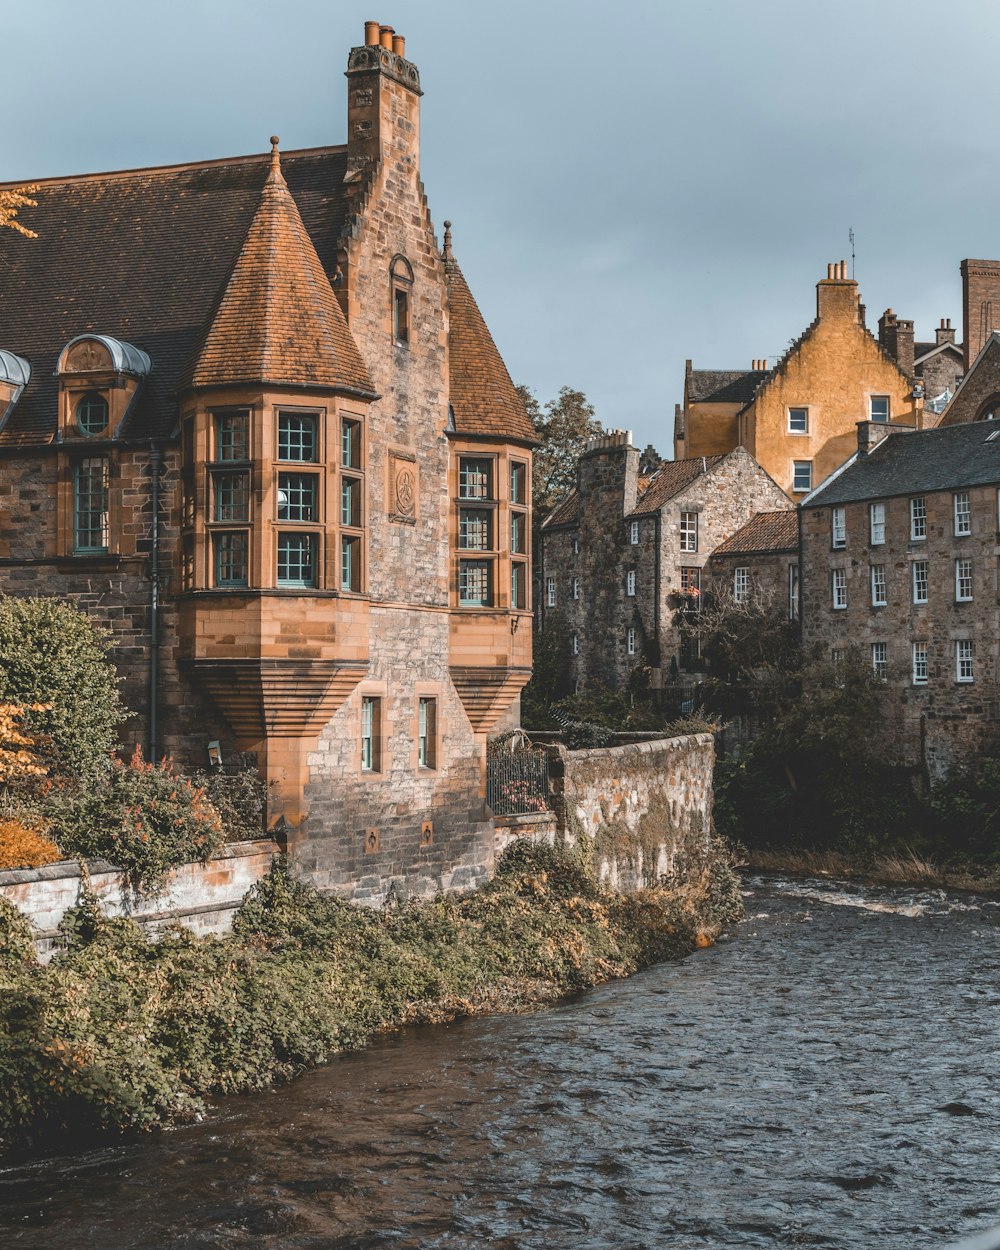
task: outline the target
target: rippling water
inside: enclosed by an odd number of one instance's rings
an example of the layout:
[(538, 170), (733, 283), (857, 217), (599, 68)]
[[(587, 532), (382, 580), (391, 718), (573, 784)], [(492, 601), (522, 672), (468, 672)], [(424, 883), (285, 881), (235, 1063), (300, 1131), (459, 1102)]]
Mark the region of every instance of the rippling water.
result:
[(522, 1250), (771, 1247), (921, 1250), (1000, 1222), (1000, 906), (982, 899), (847, 887), (839, 883), (754, 880), (747, 884), (748, 919), (716, 947), (531, 1016), (479, 1020), (398, 1034), (273, 1093), (221, 1102), (208, 1121), (157, 1137), (0, 1171), (0, 1246), (114, 1250), (364, 1250), (369, 1247), (498, 1247)]

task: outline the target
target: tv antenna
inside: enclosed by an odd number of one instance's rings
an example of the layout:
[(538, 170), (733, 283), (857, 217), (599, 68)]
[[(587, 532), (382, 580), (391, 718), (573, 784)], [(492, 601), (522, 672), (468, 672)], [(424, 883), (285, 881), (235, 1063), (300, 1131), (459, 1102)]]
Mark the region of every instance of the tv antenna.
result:
[(853, 281), (855, 278), (855, 236), (853, 227), (849, 227), (849, 240), (851, 247), (851, 275)]

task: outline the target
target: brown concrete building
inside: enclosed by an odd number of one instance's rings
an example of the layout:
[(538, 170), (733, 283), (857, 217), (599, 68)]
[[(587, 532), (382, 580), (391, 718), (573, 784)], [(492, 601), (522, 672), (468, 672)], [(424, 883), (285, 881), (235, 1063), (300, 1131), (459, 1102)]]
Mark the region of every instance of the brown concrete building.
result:
[(675, 416), (675, 457), (721, 454), (742, 445), (794, 500), (801, 499), (849, 456), (854, 445), (856, 422), (865, 419), (910, 426), (921, 424), (920, 403), (912, 388), (912, 360), (909, 373), (866, 328), (856, 282), (846, 276), (846, 262), (829, 265), (826, 278), (817, 283), (816, 317), (777, 364), (768, 370), (766, 360), (755, 361), (747, 372), (686, 369), (683, 410)]
[(580, 689), (600, 685), (624, 690), (639, 667), (649, 668), (642, 680), (659, 689), (678, 674), (698, 668), (698, 657), (684, 651), (677, 613), (697, 609), (704, 567), (712, 552), (761, 509), (791, 509), (784, 493), (741, 447), (719, 456), (664, 462), (649, 475), (640, 474), (640, 455), (627, 432), (614, 431), (594, 441), (579, 461), (577, 489), (553, 511), (541, 527), (541, 623), (556, 619), (564, 632), (571, 685)]
[(834, 655), (851, 647), (860, 648), (877, 672), (905, 692), (902, 720), (886, 743), (887, 759), (924, 768), (934, 778), (992, 743), (998, 714), (997, 668), (1000, 643), (997, 603), (998, 488), (1000, 484), (1000, 431), (990, 425), (967, 424), (906, 433), (862, 423), (857, 455), (800, 505), (802, 568), (802, 645), (826, 648)]
[(272, 790), (268, 823), (284, 831), (301, 866), (317, 880), (362, 897), (380, 897), (394, 880), (425, 890), (470, 881), (486, 869), (492, 840), (483, 798), (485, 740), (531, 674), (530, 555), (531, 425), (455, 258), (447, 229), (439, 247), (419, 173), (420, 78), (393, 30), (367, 22), (365, 42), (349, 54), (346, 145), (241, 158), (45, 181), (32, 222), (39, 239), (5, 238), (0, 304), (0, 589), (15, 595), (65, 595), (105, 623), (113, 633), (126, 700), (138, 715), (126, 732), (183, 762), (205, 762), (208, 741), (255, 754)]

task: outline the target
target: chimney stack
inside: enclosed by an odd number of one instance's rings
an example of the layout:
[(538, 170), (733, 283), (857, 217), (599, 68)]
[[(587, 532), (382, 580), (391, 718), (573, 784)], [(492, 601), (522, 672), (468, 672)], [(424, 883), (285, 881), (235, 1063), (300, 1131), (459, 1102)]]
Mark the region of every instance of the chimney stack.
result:
[(896, 361), (900, 368), (908, 377), (912, 377), (914, 366), (914, 324), (912, 320), (898, 318), (890, 307), (883, 314), (878, 323), (878, 338), (880, 343)]
[(955, 329), (952, 327), (950, 318), (947, 319), (941, 318), (939, 327), (935, 329), (936, 345), (940, 345), (944, 343), (955, 343)]
[(847, 277), (846, 259), (827, 264), (827, 277), (817, 284), (817, 317), (821, 319), (830, 317), (849, 320), (856, 323), (859, 321), (859, 304), (856, 281)]
[(966, 373), (993, 331), (1000, 328), (1000, 261), (964, 259), (960, 265), (963, 287), (964, 345), (964, 364)]

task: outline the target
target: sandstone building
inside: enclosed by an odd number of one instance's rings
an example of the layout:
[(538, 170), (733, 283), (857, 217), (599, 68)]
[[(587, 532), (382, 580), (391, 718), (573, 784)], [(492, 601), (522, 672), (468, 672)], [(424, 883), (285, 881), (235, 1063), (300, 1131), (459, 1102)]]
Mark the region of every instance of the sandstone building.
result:
[(805, 647), (820, 646), (835, 656), (859, 646), (877, 673), (905, 693), (897, 736), (885, 743), (890, 761), (923, 767), (933, 778), (988, 746), (997, 721), (997, 669), (1000, 640), (997, 607), (997, 533), (1000, 526), (1000, 427), (975, 423), (905, 433), (861, 423), (858, 450), (843, 469), (804, 500), (800, 507), (802, 571), (802, 640)]
[(376, 898), (397, 878), (427, 889), (470, 880), (484, 870), (491, 843), (483, 797), (484, 741), (531, 673), (530, 554), (531, 425), (452, 251), (448, 227), (439, 245), (419, 176), (420, 78), (393, 30), (367, 22), (364, 42), (348, 55), (347, 143), (279, 155), (275, 138), (269, 154), (42, 182), (32, 222), (39, 239), (5, 238), (0, 292), (0, 590), (15, 595), (65, 595), (112, 629), (127, 702), (139, 714), (127, 732), (183, 762), (204, 762), (207, 744), (253, 752), (271, 787), (269, 819), (317, 882)]
[(850, 456), (858, 419), (913, 426), (921, 423), (920, 400), (914, 393), (911, 376), (866, 328), (856, 281), (847, 277), (845, 261), (829, 265), (827, 276), (816, 285), (816, 317), (773, 368), (760, 359), (750, 371), (694, 370), (688, 361), (685, 375), (683, 408), (675, 417), (674, 450), (677, 458), (722, 454), (738, 446), (744, 447), (793, 500), (801, 499)]
[(623, 690), (633, 681), (659, 689), (679, 674), (699, 668), (698, 657), (683, 645), (678, 614), (698, 608), (704, 565), (713, 551), (760, 510), (792, 508), (785, 494), (742, 447), (723, 454), (662, 463), (651, 474), (640, 474), (640, 454), (627, 432), (615, 431), (593, 441), (578, 462), (577, 489), (556, 507), (541, 527), (539, 616), (544, 626), (557, 621), (563, 633), (571, 687), (581, 689), (598, 685)]

